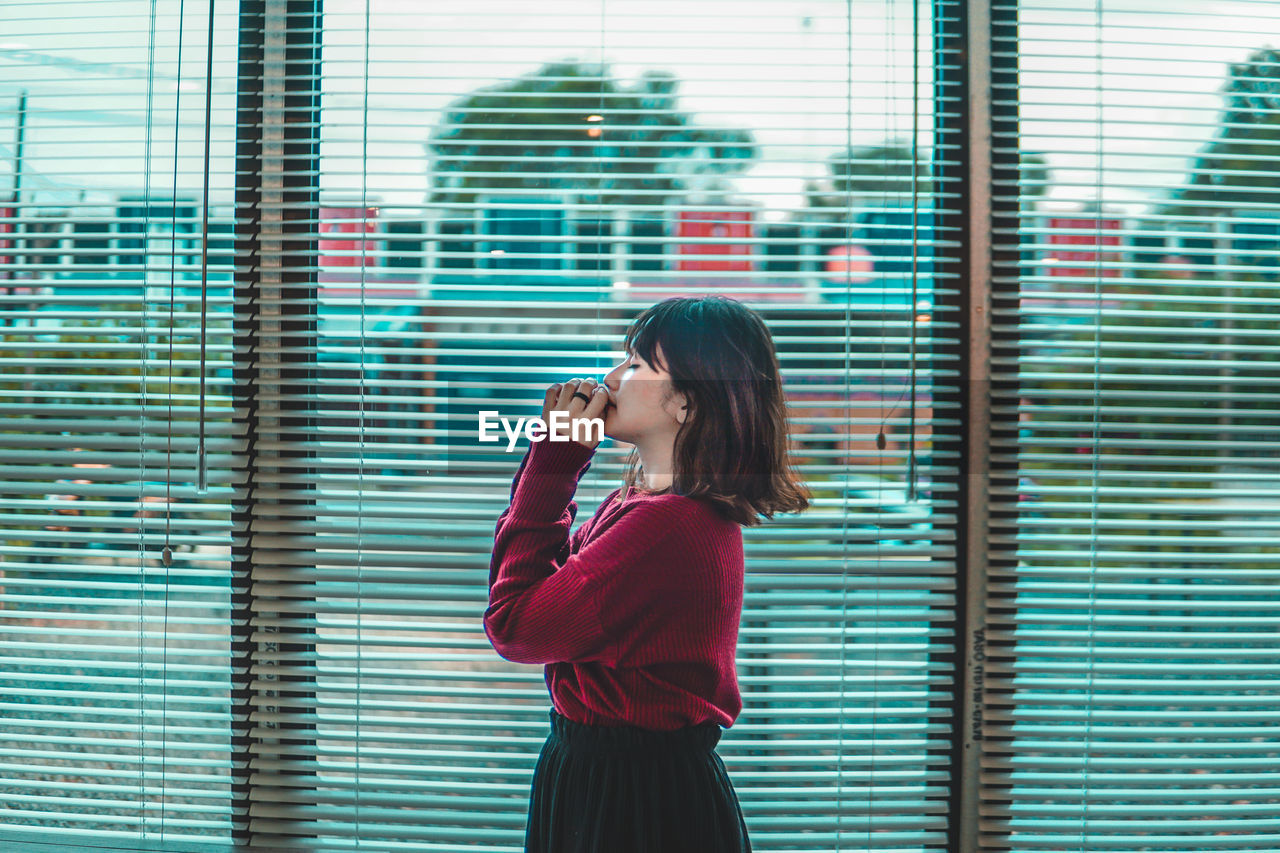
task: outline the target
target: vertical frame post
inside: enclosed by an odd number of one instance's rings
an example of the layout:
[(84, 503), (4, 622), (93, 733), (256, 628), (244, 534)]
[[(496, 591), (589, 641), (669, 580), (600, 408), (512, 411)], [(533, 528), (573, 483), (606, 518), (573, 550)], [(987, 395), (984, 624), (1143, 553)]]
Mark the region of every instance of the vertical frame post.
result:
[[(952, 116), (941, 121), (961, 148), (951, 185), (964, 202), (954, 215), (961, 251), (954, 265), (959, 288), (957, 365), (961, 415), (957, 521), (957, 588), (955, 681), (950, 718), (955, 722), (948, 764), (954, 781), (949, 795), (948, 851), (970, 853), (984, 849), (982, 803), (992, 793), (984, 788), (983, 770), (997, 722), (984, 717), (990, 707), (989, 666), (1001, 638), (988, 636), (988, 612), (1001, 603), (987, 597), (990, 580), (1001, 568), (1017, 565), (1013, 536), (1000, 536), (997, 529), (1012, 530), (1017, 522), (1018, 462), (1015, 453), (993, 458), (993, 437), (1015, 447), (1019, 422), (1016, 414), (1001, 421), (992, 416), (993, 390), (1003, 399), (1017, 399), (1017, 323), (1009, 322), (999, 331), (993, 321), (993, 308), (1006, 317), (1016, 317), (1020, 291), (1020, 146), (1018, 105), (1017, 8), (1013, 5), (997, 10), (989, 0), (959, 0), (958, 14), (938, 15), (938, 50), (947, 49), (960, 58), (955, 79), (938, 88), (959, 98), (945, 104)], [(993, 379), (992, 352), (1006, 353), (1014, 366)], [(992, 495), (1015, 496), (993, 508)], [(1014, 235), (996, 243), (994, 234)]]
[(981, 848), (980, 834), (987, 594), (992, 543), (989, 510), (991, 491), (991, 377), (993, 269), (993, 161), (998, 158), (991, 140), (996, 119), (992, 96), (995, 25), (990, 0), (934, 0), (937, 119), (938, 143), (949, 146), (944, 159), (952, 162), (935, 164), (941, 187), (962, 201), (957, 208), (938, 210), (939, 232), (955, 236), (960, 248), (955, 256), (938, 259), (939, 283), (958, 291), (957, 296), (938, 295), (938, 303), (951, 301), (958, 327), (954, 357), (959, 373), (955, 388), (958, 399), (948, 401), (960, 410), (956, 548), (957, 570), (955, 651), (945, 657), (955, 678), (946, 711), (953, 728), (945, 763), (952, 777), (947, 804), (947, 850), (953, 853), (973, 853)]
[[(316, 387), (315, 343), (317, 337), (320, 95), (322, 0), (240, 0), (236, 150), (234, 316), (235, 423), (245, 442), (239, 497), (232, 502), (232, 679), (233, 753), (239, 761), (233, 782), (233, 838), (239, 847), (253, 841), (254, 772), (298, 777), (298, 791), (313, 791), (316, 699), (314, 676), (276, 673), (297, 663), (297, 670), (314, 670), (306, 661), (316, 644), (288, 622), (304, 623), (314, 612), (314, 583), (292, 583), (296, 590), (272, 596), (270, 602), (253, 597), (254, 582), (265, 561), (254, 542), (257, 518), (274, 518), (279, 506), (304, 507), (314, 517), (314, 394)], [(275, 797), (272, 821), (288, 820), (290, 804)], [(291, 449), (258, 454), (259, 440)], [(297, 490), (285, 498), (260, 497), (259, 491)], [(299, 796), (296, 804), (300, 820), (310, 797)], [(281, 602), (298, 602), (286, 610)]]

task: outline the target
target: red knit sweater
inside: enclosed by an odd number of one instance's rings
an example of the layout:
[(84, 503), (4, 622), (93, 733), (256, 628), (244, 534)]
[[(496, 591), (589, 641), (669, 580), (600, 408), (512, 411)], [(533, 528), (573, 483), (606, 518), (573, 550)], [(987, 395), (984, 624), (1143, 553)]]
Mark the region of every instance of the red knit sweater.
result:
[(578, 507), (572, 497), (596, 450), (579, 442), (532, 441), (513, 479), (510, 505), (498, 518), (490, 567), (488, 606), (483, 627), (498, 654), (512, 662), (542, 664), (554, 708), (571, 721), (600, 726), (630, 725), (653, 730), (670, 730), (711, 720), (728, 729), (743, 708), (734, 667), (743, 593), (744, 554), (741, 525), (722, 518), (706, 502), (673, 493), (633, 493), (619, 504), (617, 489), (604, 499), (594, 516), (569, 535)]

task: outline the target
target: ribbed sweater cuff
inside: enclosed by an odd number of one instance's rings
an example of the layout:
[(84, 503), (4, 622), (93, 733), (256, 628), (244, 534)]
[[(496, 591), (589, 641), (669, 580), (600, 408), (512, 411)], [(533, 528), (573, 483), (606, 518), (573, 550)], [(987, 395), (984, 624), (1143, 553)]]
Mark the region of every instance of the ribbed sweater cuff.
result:
[(589, 468), (596, 449), (574, 441), (553, 442), (545, 438), (530, 443), (521, 477), (511, 502), (510, 517), (532, 521), (553, 522), (558, 521), (575, 494), (578, 482)]

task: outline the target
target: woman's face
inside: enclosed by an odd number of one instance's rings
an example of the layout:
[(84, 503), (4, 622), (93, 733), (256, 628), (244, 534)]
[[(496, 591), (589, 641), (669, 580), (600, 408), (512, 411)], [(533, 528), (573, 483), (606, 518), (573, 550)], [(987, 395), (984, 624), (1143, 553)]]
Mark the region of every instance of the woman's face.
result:
[(677, 394), (666, 400), (670, 387), (670, 378), (660, 346), (655, 346), (654, 358), (657, 363), (651, 366), (632, 352), (603, 379), (610, 392), (610, 402), (604, 413), (604, 433), (615, 440), (635, 444), (641, 444), (653, 439), (673, 440), (681, 424), (683, 395)]

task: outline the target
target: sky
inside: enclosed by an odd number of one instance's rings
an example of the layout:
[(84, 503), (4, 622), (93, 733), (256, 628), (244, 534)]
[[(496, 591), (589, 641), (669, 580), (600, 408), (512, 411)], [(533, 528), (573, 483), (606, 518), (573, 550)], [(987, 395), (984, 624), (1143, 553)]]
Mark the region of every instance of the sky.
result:
[[(679, 106), (702, 126), (750, 128), (762, 150), (758, 161), (735, 181), (738, 197), (760, 205), (764, 218), (781, 218), (802, 205), (804, 182), (825, 175), (824, 160), (847, 144), (870, 145), (896, 139), (909, 146), (912, 126), (912, 5), (896, 0), (875, 3), (835, 0), (471, 0), (464, 4), (434, 0), (326, 0), (323, 82), (322, 191), (329, 200), (364, 200), (388, 208), (421, 206), (428, 190), (426, 140), (443, 107), (469, 91), (532, 71), (548, 60), (606, 61), (618, 78), (629, 82), (650, 68), (674, 72), (681, 81)], [(1136, 213), (1186, 178), (1192, 158), (1213, 136), (1222, 105), (1219, 91), (1229, 68), (1280, 31), (1280, 4), (1249, 0), (1099, 0), (1064, 0), (1024, 2), (1021, 51), (1024, 149), (1045, 153), (1052, 171), (1051, 205), (1065, 210), (1099, 196), (1111, 207)], [(41, 3), (0, 1), (0, 186), (11, 185), (20, 92), (26, 91), (24, 187), (51, 203), (124, 192), (199, 193), (203, 179), (206, 15), (196, 4), (185, 4), (179, 65), (177, 0), (47, 0)], [(213, 202), (231, 200), (234, 131), (235, 0), (215, 0), (210, 186)], [(920, 3), (918, 147), (931, 146), (930, 3)], [(156, 11), (154, 48), (149, 49), (152, 5)]]

